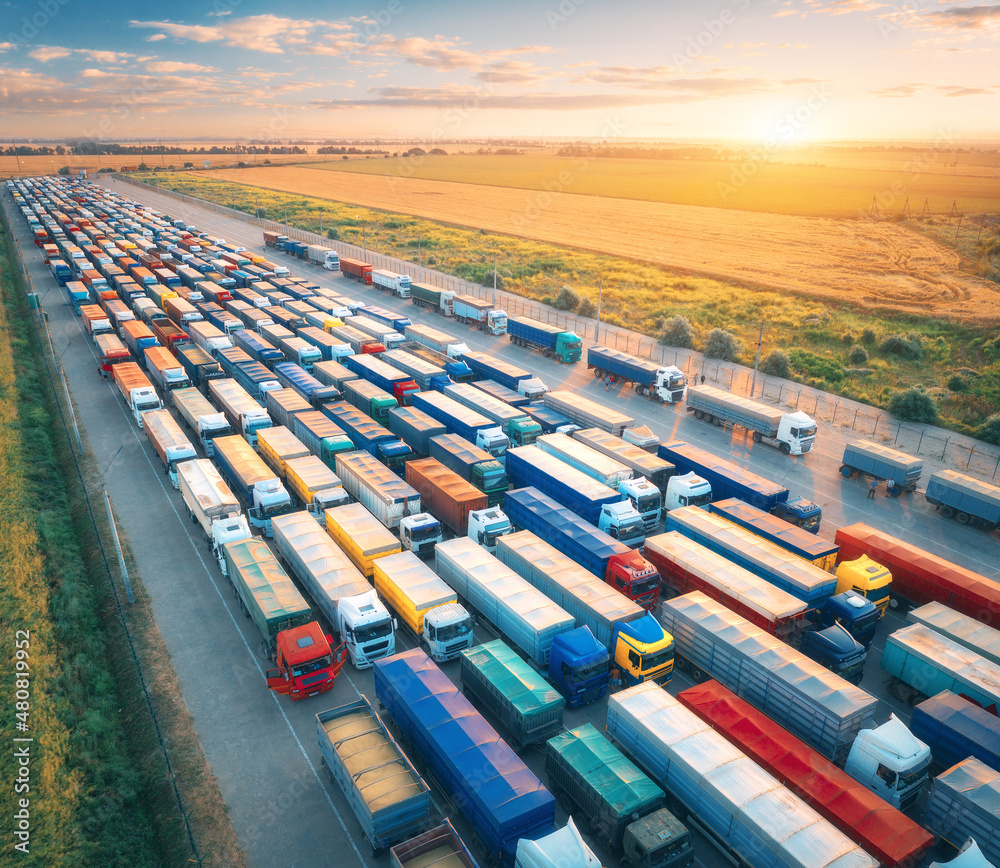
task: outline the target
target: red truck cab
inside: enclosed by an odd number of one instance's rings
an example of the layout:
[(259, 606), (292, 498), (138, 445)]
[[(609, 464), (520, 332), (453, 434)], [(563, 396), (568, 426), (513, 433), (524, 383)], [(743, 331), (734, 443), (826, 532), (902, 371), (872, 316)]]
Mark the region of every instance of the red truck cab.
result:
[(651, 562), (633, 549), (628, 552), (612, 555), (609, 559), (605, 576), (605, 582), (649, 612), (658, 604), (660, 588), (660, 573)]
[(268, 688), (295, 701), (325, 692), (333, 688), (336, 677), (342, 668), (346, 657), (346, 647), (344, 642), (335, 648), (331, 648), (332, 637), (324, 634), (317, 621), (313, 621), (307, 624), (280, 632), (276, 638), (276, 668), (267, 670), (266, 675)]

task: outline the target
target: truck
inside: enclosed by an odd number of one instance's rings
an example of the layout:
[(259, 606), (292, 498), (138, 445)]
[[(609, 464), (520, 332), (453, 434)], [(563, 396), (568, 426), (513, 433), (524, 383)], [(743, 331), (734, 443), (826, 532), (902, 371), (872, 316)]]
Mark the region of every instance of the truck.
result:
[(455, 291), (442, 289), (424, 284), (410, 283), (411, 302), (420, 307), (426, 307), (440, 313), (446, 317), (454, 316), (454, 300), (456, 296)]
[(959, 613), (937, 602), (932, 602), (907, 612), (907, 621), (911, 623), (919, 623), (978, 654), (994, 664), (1000, 666), (1000, 631), (971, 617)]
[(838, 529), (835, 536), (841, 560), (846, 562), (866, 555), (891, 572), (891, 596), (888, 604), (894, 609), (907, 604), (920, 605), (935, 601), (978, 620), (988, 617), (987, 613), (1000, 611), (1000, 585), (996, 582), (950, 562), (938, 556), (861, 523)]
[(513, 867), (518, 840), (541, 838), (554, 829), (555, 801), (538, 779), (477, 712), (466, 697), (422, 650), (414, 649), (375, 663), (375, 694), (403, 737), (422, 757), (430, 774), (454, 799), (489, 856), (505, 868)]
[(386, 351), (385, 345), (378, 340), (348, 325), (331, 327), (330, 334), (349, 346), (354, 354), (379, 354)]
[(263, 234), (265, 246), (269, 248), (283, 249), (283, 244), (289, 240), (288, 236), (266, 231)]
[(492, 380), (525, 397), (532, 403), (541, 401), (547, 389), (543, 382), (530, 372), (504, 360), (480, 352), (468, 351), (462, 354), (462, 359), (475, 374), (478, 380)]
[(409, 318), (377, 306), (365, 305), (364, 309), (362, 312), (364, 316), (398, 332), (402, 332), (408, 326), (412, 324)]
[(562, 730), (565, 700), (551, 685), (501, 640), (496, 640), (461, 651), (460, 657), (462, 693), (477, 707), (483, 709), (495, 719), (510, 736), (510, 744), (516, 752), (529, 746), (546, 742), (549, 738)]
[(324, 404), (322, 409), (323, 413), (343, 430), (350, 438), (356, 449), (365, 450), (393, 471), (402, 471), (406, 461), (412, 458), (412, 450), (402, 441), (397, 438), (387, 429), (353, 406), (343, 401)]
[(464, 323), (475, 324), (479, 331), (484, 331), (492, 335), (507, 335), (508, 325), (507, 313), (501, 309), (496, 308), (494, 303), (483, 300), (467, 295), (455, 295), (452, 304), (452, 309), (455, 319)]
[(755, 443), (764, 443), (780, 449), (786, 455), (803, 455), (811, 451), (815, 443), (817, 428), (815, 421), (803, 412), (786, 413), (779, 409), (765, 405), (751, 399), (736, 396), (718, 388), (703, 385), (689, 387), (686, 410), (695, 414), (695, 418), (723, 426), (727, 424), (738, 425), (750, 432)]
[(81, 282), (68, 279), (71, 274), (67, 265), (60, 263), (55, 266), (57, 274), (57, 279), (67, 278), (63, 281), (63, 285), (65, 285), (69, 302), (73, 307), (75, 313), (79, 316), (82, 308), (90, 298), (89, 289)]
[(179, 485), (177, 464), (197, 457), (195, 449), (176, 422), (167, 410), (154, 410), (144, 415), (144, 430), (163, 464), (165, 474), (169, 476), (173, 488), (178, 489)]
[(468, 346), (451, 335), (429, 326), (410, 324), (403, 329), (404, 335), (408, 341), (414, 342), (452, 359), (461, 360), (463, 354), (469, 350)]
[(129, 410), (139, 427), (143, 428), (143, 415), (148, 412), (162, 409), (162, 404), (157, 396), (155, 389), (143, 373), (138, 364), (134, 362), (122, 362), (112, 366), (112, 377)]
[(305, 457), (311, 454), (307, 447), (285, 426), (272, 426), (258, 432), (258, 454), (274, 472), (280, 480), (284, 481), (286, 476), (286, 462), (292, 459)]
[(887, 491), (890, 495), (895, 496), (916, 490), (923, 468), (922, 460), (899, 451), (864, 439), (849, 442), (845, 447), (840, 471), (843, 476), (849, 479), (856, 473), (871, 479), (890, 482)]
[(209, 381), (209, 395), (222, 411), (234, 432), (244, 437), (252, 448), (256, 448), (258, 431), (271, 426), (272, 422), (266, 411), (246, 391), (236, 380), (229, 378), (222, 378)]
[[(298, 365), (308, 372), (312, 370), (316, 362), (323, 360), (323, 356), (320, 349), (302, 338), (295, 336), (287, 336), (283, 335), (278, 342), (278, 347), (283, 353), (287, 361)], [(265, 336), (272, 334), (277, 330), (275, 326), (267, 326), (262, 331)]]
[(375, 855), (425, 829), (431, 817), (430, 790), (367, 699), (362, 696), (351, 703), (316, 714), (317, 734), (322, 760), (333, 786), (345, 795)]
[(153, 346), (146, 349), (144, 353), (147, 373), (162, 395), (165, 403), (172, 404), (172, 394), (174, 390), (191, 387), (192, 383), (183, 367), (175, 356), (168, 350), (159, 346)]
[[(665, 527), (666, 531), (676, 531), (806, 603), (810, 620), (825, 627), (839, 622), (866, 649), (871, 646), (881, 615), (876, 599), (885, 599), (885, 578), (871, 580), (882, 585), (873, 591), (862, 583), (854, 587), (843, 585), (838, 577), (741, 527), (696, 507), (684, 507), (669, 512)], [(868, 601), (862, 602), (853, 597), (845, 600), (839, 596), (847, 590), (853, 590)]]
[(554, 868), (554, 866), (572, 866), (572, 868), (599, 868), (601, 862), (590, 848), (578, 830), (572, 817), (568, 817), (566, 826), (536, 840), (523, 838), (517, 842), (515, 861), (515, 868)]
[(95, 304), (84, 304), (80, 306), (80, 313), (85, 331), (93, 337), (106, 333), (112, 333), (113, 329), (107, 315), (99, 305)]
[(376, 289), (388, 291), (390, 295), (396, 296), (400, 298), (410, 298), (412, 281), (409, 275), (401, 274), (382, 269), (373, 269), (371, 273), (372, 279), (372, 284)]
[(581, 429), (572, 420), (560, 413), (541, 404), (530, 404), (524, 408), (528, 415), (541, 425), (543, 433), (565, 433), (572, 434)]
[(555, 547), (629, 599), (648, 611), (654, 609), (659, 599), (660, 578), (652, 564), (636, 551), (605, 533), (581, 517), (533, 487), (527, 487), (507, 491), (505, 509), (512, 523), (520, 529), (528, 530)]
[(149, 321), (149, 325), (160, 345), (175, 353), (177, 346), (190, 340), (187, 332), (165, 316), (153, 316)]
[(930, 746), (935, 766), (940, 770), (949, 768), (969, 757), (973, 757), (995, 770), (1000, 770), (1000, 718), (950, 690), (944, 690), (914, 706), (911, 721), (911, 728), (914, 736)]
[(249, 521), (252, 526), (262, 529), (268, 537), (272, 536), (272, 520), (291, 511), (292, 507), (290, 497), (281, 482), (251, 447), (244, 438), (238, 435), (215, 438), (215, 457), (221, 476), (246, 507)]
[(683, 372), (674, 365), (668, 366), (658, 365), (652, 362), (612, 348), (595, 346), (588, 348), (587, 357), (588, 370), (593, 370), (596, 378), (608, 380), (612, 385), (621, 382), (633, 384), (637, 394), (664, 404), (677, 404), (684, 400), (687, 390), (687, 379)]
[(822, 518), (822, 509), (816, 504), (799, 497), (792, 497), (786, 488), (740, 467), (736, 464), (679, 440), (674, 440), (658, 446), (657, 456), (674, 464), (678, 473), (693, 472), (711, 485), (711, 501), (737, 498), (813, 533), (818, 533)]
[(370, 511), (389, 529), (398, 529), (403, 517), (419, 515), (422, 511), (419, 493), (368, 452), (357, 450), (352, 452), (339, 453), (336, 458), (336, 471), (347, 491)]
[[(313, 346), (320, 351), (321, 359), (325, 361), (334, 361), (344, 356), (343, 348), (344, 344), (326, 331), (311, 324), (297, 330), (297, 336)], [(331, 328), (342, 324), (339, 319), (330, 317), (327, 320)], [(306, 314), (307, 322), (310, 314)]]
[(878, 700), (698, 591), (662, 603), (659, 620), (676, 638), (678, 665), (687, 669), (696, 684), (708, 675), (751, 703), (895, 807), (906, 808), (915, 803), (925, 783), (930, 749), (912, 737), (900, 722), (892, 720), (877, 729), (873, 720)]
[(180, 463), (177, 469), (180, 493), (192, 522), (200, 526), (224, 576), (228, 569), (223, 549), (226, 543), (249, 539), (251, 534), (246, 518), (242, 515), (239, 502), (222, 479), (214, 464), (206, 459), (196, 459)]
[(174, 405), (181, 418), (192, 432), (196, 434), (201, 445), (208, 457), (214, 457), (214, 438), (233, 434), (234, 432), (225, 415), (221, 413), (195, 388), (179, 389), (173, 393)]
[(366, 316), (367, 308), (363, 308), (356, 314), (347, 319), (345, 324), (350, 327), (369, 336), (384, 345), (387, 351), (400, 347), (406, 340), (402, 333)]
[(676, 699), (813, 809), (888, 868), (910, 868), (919, 864), (934, 842), (932, 835), (803, 742), (716, 681), (709, 681), (678, 693)]
[(541, 433), (541, 427), (523, 411), (484, 393), (472, 385), (473, 384), (452, 384), (444, 388), (442, 393), (446, 396), (470, 409), (480, 413), (500, 426), (501, 430), (513, 445), (522, 446), (532, 445)]
[(613, 458), (577, 439), (560, 432), (539, 437), (537, 441), (539, 448), (623, 495), (642, 519), (645, 531), (653, 532), (659, 524), (662, 516), (663, 497), (657, 487), (643, 477), (634, 478), (632, 469)]
[[(187, 325), (187, 330), (192, 342), (213, 356), (218, 350), (227, 349), (233, 346), (233, 341), (228, 334), (209, 322), (192, 322)], [(245, 332), (242, 328), (238, 331)]]
[(693, 864), (694, 856), (690, 833), (663, 805), (665, 793), (591, 724), (587, 723), (551, 737), (546, 743), (545, 766), (550, 789), (559, 801), (586, 819), (591, 831), (611, 853), (622, 850), (622, 868), (681, 868)]
[(164, 299), (164, 310), (168, 317), (179, 327), (186, 330), (187, 324), (203, 320), (202, 314), (194, 307), (193, 303), (185, 299), (177, 297), (173, 297)]
[(442, 391), (444, 387), (451, 383), (451, 379), (444, 369), (426, 360), (407, 351), (399, 349), (390, 349), (381, 357), (388, 363), (398, 370), (408, 375), (420, 391)]
[(1000, 709), (1000, 666), (981, 655), (920, 623), (915, 623), (889, 634), (881, 660), (881, 668), (890, 676), (889, 684), (892, 694), (902, 702), (913, 702), (935, 695), (943, 690), (950, 690), (994, 714)]
[(107, 379), (110, 375), (113, 365), (132, 361), (132, 356), (129, 350), (114, 333), (95, 335), (94, 342), (98, 357), (98, 372), (101, 377)]
[(338, 361), (321, 361), (314, 364), (313, 375), (325, 385), (332, 386), (342, 390), (345, 382), (359, 377), (356, 373), (348, 369)]
[(655, 486), (665, 495), (671, 478), (676, 472), (675, 466), (670, 462), (599, 428), (587, 428), (573, 431), (572, 437), (593, 449), (619, 462), (632, 470), (634, 476), (645, 478)]
[(383, 557), (374, 562), (373, 582), (375, 589), (397, 615), (419, 646), (424, 646), (432, 660), (439, 663), (455, 659), (466, 649), (471, 648), (474, 642), (472, 621), (468, 612), (457, 601), (457, 594), (412, 552), (405, 551)]
[(509, 445), (509, 440), (498, 425), (486, 416), (461, 404), (454, 400), (436, 392), (420, 392), (413, 395), (413, 406), (445, 425), (449, 432), (460, 436), (496, 457), (505, 454)]
[(484, 510), (488, 507), (486, 495), (474, 486), (433, 458), (410, 460), (406, 465), (406, 481), (420, 494), (422, 506), (431, 512), (456, 536), (466, 535), (470, 527), (470, 515), (474, 512)]
[(370, 668), (373, 661), (395, 653), (394, 624), (388, 612), (368, 583), (348, 557), (306, 511), (296, 511), (275, 517), (273, 524), (275, 544), (279, 555), (307, 591), (338, 637), (345, 642), (348, 655), (356, 669)]
[(933, 780), (928, 801), (922, 819), (925, 827), (957, 850), (964, 850), (967, 840), (972, 839), (990, 865), (1000, 865), (1000, 773), (974, 758), (968, 758), (944, 772)]
[(334, 250), (317, 245), (308, 245), (307, 250), (309, 261), (320, 266), (326, 270), (335, 271), (340, 271), (340, 259), (338, 253)]
[(429, 437), (429, 455), (443, 464), (486, 494), (488, 506), (494, 506), (503, 502), (504, 496), (509, 486), (509, 481), (503, 464), (485, 450), (457, 434), (443, 434)]
[(265, 396), (265, 408), (274, 423), (292, 429), (295, 416), (302, 413), (314, 411), (312, 405), (296, 390), (289, 388), (268, 391)]
[(498, 538), (497, 558), (578, 620), (580, 625), (589, 627), (595, 638), (608, 649), (614, 666), (620, 669), (623, 684), (633, 684), (648, 680), (664, 683), (669, 681), (673, 670), (674, 640), (652, 615), (531, 532), (524, 530)]
[(263, 337), (250, 329), (242, 329), (234, 333), (234, 346), (243, 351), (253, 359), (271, 369), (278, 363), (285, 361), (285, 354)]
[(374, 560), (401, 552), (400, 540), (361, 503), (352, 503), (327, 510), (325, 518), (327, 532), (367, 579), (371, 579), (374, 574)]
[(350, 503), (350, 498), (335, 473), (317, 456), (311, 454), (306, 456), (289, 460), (285, 463), (287, 488), (298, 500), (308, 513), (325, 526), (325, 510)]
[(535, 446), (526, 446), (507, 450), (506, 466), (513, 488), (533, 486), (611, 536), (629, 546), (640, 547), (645, 537), (645, 529), (642, 518), (619, 493)]
[(470, 382), (475, 379), (475, 375), (466, 363), (460, 359), (456, 359), (415, 341), (407, 340), (400, 349), (443, 369), (453, 382)]
[(635, 424), (635, 419), (582, 396), (577, 392), (565, 390), (546, 391), (542, 399), (545, 406), (564, 415), (582, 428), (597, 428), (613, 435), (621, 437), (626, 429)]
[[(193, 385), (203, 394), (208, 394), (208, 382), (213, 379), (220, 379), (226, 377), (219, 363), (206, 352), (192, 343), (186, 343), (176, 346), (176, 357)], [(176, 391), (173, 396), (176, 405)]]
[(511, 343), (521, 347), (540, 350), (546, 358), (557, 358), (563, 365), (579, 361), (582, 355), (582, 341), (575, 333), (526, 317), (508, 317), (508, 333)]
[(395, 368), (380, 358), (369, 355), (353, 355), (344, 359), (344, 366), (364, 379), (383, 390), (395, 398), (399, 406), (409, 406), (412, 402), (412, 395), (419, 391), (419, 387), (408, 374)]
[(972, 525), (993, 533), (1000, 525), (1000, 487), (994, 486), (953, 470), (941, 470), (932, 474), (928, 481), (925, 497), (928, 502), (938, 509), (940, 514), (946, 518), (953, 518), (960, 524)]
[(480, 868), (456, 832), (450, 821), (446, 817), (442, 824), (426, 831), (407, 841), (390, 849), (390, 868), (425, 868), (429, 859), (454, 868)]
[(216, 356), (223, 370), (229, 378), (233, 379), (254, 399), (262, 404), (264, 400), (264, 395), (268, 390), (281, 388), (280, 384), (273, 373), (242, 350), (234, 347), (217, 351)]
[(741, 863), (762, 868), (877, 868), (878, 862), (812, 809), (671, 695), (652, 684), (641, 684), (609, 697), (607, 728), (610, 738), (657, 784), (673, 796), (672, 802), (703, 830), (712, 842)]
[(332, 689), (336, 678), (343, 666), (345, 655), (343, 643), (335, 649), (331, 647), (332, 636), (326, 635), (316, 620), (307, 624), (279, 633), (276, 640), (275, 668), (266, 670), (265, 676), (268, 688), (280, 695), (287, 695), (293, 701), (308, 698)]
[(274, 365), (273, 373), (281, 387), (294, 390), (300, 395), (314, 408), (318, 409), (326, 402), (339, 400), (341, 396), (340, 391), (334, 387), (324, 385), (298, 364), (285, 361)]
[(137, 360), (142, 359), (145, 349), (157, 345), (157, 341), (155, 336), (146, 324), (138, 320), (122, 323), (122, 339)]
[(415, 456), (420, 457), (428, 457), (430, 452), (430, 439), (447, 433), (445, 426), (422, 411), (410, 406), (399, 406), (389, 409), (388, 420), (388, 427), (390, 431), (409, 445)]
[(530, 402), (528, 398), (515, 392), (493, 380), (475, 380), (471, 385), (493, 399), (499, 400), (512, 407), (521, 409), (528, 417), (533, 419), (528, 411)]
[(356, 448), (350, 437), (345, 433), (343, 429), (322, 412), (311, 410), (294, 415), (291, 427), (294, 434), (331, 470), (335, 470), (335, 457), (338, 452), (351, 451)]

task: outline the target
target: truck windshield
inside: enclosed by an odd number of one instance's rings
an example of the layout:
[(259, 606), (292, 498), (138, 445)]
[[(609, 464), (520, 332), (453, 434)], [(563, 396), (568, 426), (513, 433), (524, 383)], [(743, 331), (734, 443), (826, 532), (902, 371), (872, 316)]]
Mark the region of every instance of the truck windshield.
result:
[(392, 625), (390, 620), (386, 619), (381, 621), (360, 627), (354, 630), (355, 636), (360, 643), (364, 643), (392, 635)]
[(682, 505), (695, 506), (702, 506), (711, 502), (712, 494), (710, 491), (703, 494), (691, 496), (686, 498), (682, 497), (679, 498)]
[(483, 474), (483, 487), (485, 491), (506, 490), (509, 486), (509, 481), (505, 472), (501, 470), (498, 472), (490, 472)]
[(491, 525), (486, 528), (485, 533), (485, 545), (489, 547), (495, 546), (498, 537), (510, 531), (510, 525)]
[(863, 635), (874, 631), (877, 623), (880, 618), (880, 613), (877, 609), (869, 614), (859, 616), (853, 621), (850, 632), (855, 635)]
[(331, 655), (325, 655), (316, 659), (304, 662), (292, 667), (292, 677), (300, 677), (330, 666), (331, 662)]
[(468, 636), (472, 628), (470, 621), (466, 620), (459, 623), (445, 626), (437, 629), (437, 638), (443, 642), (448, 642), (460, 637)]
[(639, 597), (655, 591), (659, 585), (659, 577), (654, 577), (647, 579), (637, 579), (632, 582), (631, 587), (633, 597)]
[(661, 507), (661, 498), (659, 494), (651, 495), (640, 496), (635, 504), (637, 511), (641, 513), (654, 512)]
[(593, 663), (585, 666), (576, 668), (572, 670), (572, 683), (583, 683), (601, 675), (606, 675), (608, 671), (608, 662), (607, 658), (603, 658)]
[(806, 426), (801, 428), (792, 428), (790, 433), (792, 437), (804, 438), (811, 437), (815, 437), (817, 430), (816, 426)]
[(643, 672), (651, 671), (659, 668), (671, 660), (674, 654), (673, 648), (669, 648), (654, 654), (646, 654), (642, 655), (642, 663), (641, 668)]
[(439, 527), (433, 526), (428, 527), (416, 528), (411, 531), (411, 538), (415, 541), (420, 541), (439, 536), (440, 531)]
[(138, 400), (136, 402), (136, 407), (140, 412), (159, 409), (160, 405), (158, 400), (154, 397)]
[(930, 760), (928, 759), (909, 770), (903, 770), (898, 773), (897, 790), (905, 790), (920, 782), (926, 776), (927, 770)]

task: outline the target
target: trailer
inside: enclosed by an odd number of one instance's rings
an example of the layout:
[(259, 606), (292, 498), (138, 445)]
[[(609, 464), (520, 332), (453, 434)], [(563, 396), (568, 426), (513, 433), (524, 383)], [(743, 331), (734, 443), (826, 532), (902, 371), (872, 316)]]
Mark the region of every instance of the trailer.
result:
[(163, 408), (154, 388), (135, 362), (122, 362), (112, 366), (111, 372), (113, 380), (124, 400), (129, 411), (139, 427), (143, 428), (143, 414)]
[(478, 864), (455, 831), (450, 821), (446, 817), (442, 824), (426, 831), (407, 841), (390, 849), (390, 860), (391, 868), (426, 868), (430, 864), (441, 864), (442, 868), (479, 868)]
[(399, 314), (377, 306), (365, 305), (362, 312), (364, 316), (397, 332), (403, 332), (406, 327), (412, 325), (408, 317), (399, 315)]
[(990, 532), (995, 531), (1000, 525), (1000, 488), (952, 470), (940, 470), (931, 475), (925, 495), (927, 501), (937, 508), (944, 518), (953, 518), (960, 524), (970, 524)]
[(445, 425), (449, 433), (456, 434), (496, 457), (504, 454), (507, 450), (510, 441), (497, 424), (486, 416), (461, 404), (454, 400), (436, 392), (420, 392), (413, 395), (413, 406)]
[(165, 347), (176, 354), (176, 347), (181, 344), (190, 340), (188, 333), (182, 328), (178, 326), (166, 316), (153, 316), (149, 321), (149, 325), (161, 346)]
[(406, 340), (403, 334), (367, 316), (367, 308), (361, 308), (358, 313), (349, 317), (344, 324), (371, 337), (385, 346), (387, 351), (399, 348)]
[(968, 839), (972, 838), (991, 865), (1000, 865), (1000, 773), (974, 758), (969, 758), (951, 768), (934, 779), (923, 818), (925, 827), (958, 850), (962, 849)]
[(250, 529), (240, 510), (239, 502), (222, 479), (214, 464), (206, 459), (195, 459), (178, 464), (179, 490), (188, 513), (193, 523), (200, 525), (223, 574), (227, 577), (227, 567), (222, 547), (227, 543), (251, 538)]
[(145, 366), (149, 376), (162, 395), (164, 401), (167, 405), (172, 404), (172, 391), (190, 387), (192, 383), (186, 372), (174, 354), (161, 346), (151, 346), (144, 351)]
[[(334, 361), (344, 357), (343, 342), (336, 338), (326, 330), (311, 324), (299, 329), (296, 335), (319, 350), (323, 361)], [(327, 317), (327, 322), (330, 328), (334, 328), (343, 324), (338, 318)], [(309, 321), (310, 314), (306, 314), (306, 320)]]
[(523, 413), (534, 421), (527, 409), (531, 406), (528, 397), (519, 394), (493, 380), (479, 380), (469, 384), (492, 399), (497, 400), (517, 409), (521, 409)]
[(381, 425), (388, 422), (389, 412), (399, 406), (397, 399), (388, 392), (368, 380), (359, 378), (345, 383), (343, 390), (343, 398), (363, 414)]
[(573, 434), (580, 429), (572, 420), (564, 415), (541, 404), (529, 404), (525, 409), (528, 415), (539, 424), (544, 434), (557, 433)]
[(507, 327), (510, 341), (517, 346), (540, 350), (546, 358), (556, 358), (563, 364), (573, 363), (580, 360), (582, 353), (582, 341), (575, 333), (526, 317), (509, 317)]
[(392, 295), (402, 298), (410, 298), (412, 281), (409, 275), (401, 274), (382, 269), (373, 269), (371, 273), (372, 284), (376, 289), (388, 291)]
[(96, 304), (82, 304), (79, 309), (85, 331), (93, 337), (102, 334), (114, 332), (109, 319), (103, 308)]
[(461, 436), (454, 434), (441, 434), (429, 437), (429, 456), (437, 460), (485, 493), (488, 505), (493, 506), (502, 503), (509, 486), (509, 481), (503, 464), (486, 451)]
[(180, 427), (167, 410), (156, 410), (145, 414), (143, 418), (145, 431), (164, 467), (164, 472), (169, 478), (174, 489), (179, 489), (177, 465), (181, 462), (197, 458), (194, 447), (183, 433)]
[(453, 382), (472, 382), (476, 376), (465, 362), (439, 352), (427, 346), (412, 340), (407, 340), (399, 348), (444, 370)]
[(174, 404), (181, 418), (192, 432), (196, 434), (208, 458), (214, 457), (214, 438), (228, 436), (235, 432), (224, 414), (219, 412), (196, 388), (176, 390), (173, 394)]
[(344, 383), (350, 380), (357, 379), (358, 375), (337, 361), (322, 361), (315, 364), (313, 370), (313, 375), (325, 385), (332, 386), (342, 390)]
[(596, 378), (608, 380), (612, 384), (623, 382), (633, 384), (638, 394), (663, 404), (677, 404), (684, 400), (687, 390), (687, 378), (677, 366), (663, 366), (610, 347), (588, 347), (587, 360), (588, 369), (593, 371)]
[(850, 478), (856, 473), (880, 481), (891, 481), (887, 492), (894, 497), (903, 493), (915, 491), (923, 469), (923, 460), (885, 446), (863, 439), (849, 442), (845, 447), (840, 472), (846, 478)]
[(484, 331), (492, 335), (503, 335), (508, 333), (508, 318), (506, 312), (496, 307), (494, 302), (483, 300), (467, 295), (455, 295), (453, 302), (453, 311), (456, 320), (463, 323), (474, 324), (479, 331)]
[(522, 446), (532, 445), (541, 433), (541, 427), (528, 416), (522, 409), (516, 408), (496, 398), (489, 396), (471, 384), (451, 384), (443, 389), (444, 395), (472, 410), (480, 413), (495, 422), (513, 445)]
[(210, 398), (220, 407), (233, 430), (244, 437), (252, 447), (256, 447), (258, 430), (271, 426), (272, 422), (266, 411), (247, 392), (236, 380), (228, 378), (210, 380), (209, 385)]
[(932, 602), (907, 612), (907, 620), (911, 623), (919, 623), (983, 657), (992, 663), (1000, 666), (1000, 631), (971, 617), (959, 613), (937, 602)]
[(368, 452), (356, 451), (337, 454), (336, 471), (347, 491), (368, 509), (389, 529), (398, 528), (402, 519), (406, 516), (416, 515), (422, 512), (419, 492), (405, 482)]
[(286, 475), (286, 462), (292, 459), (305, 457), (311, 454), (307, 447), (285, 426), (272, 426), (258, 432), (258, 453), (267, 465), (272, 469), (279, 479), (284, 480)]
[(940, 769), (947, 769), (969, 757), (973, 757), (995, 770), (1000, 771), (1000, 718), (950, 690), (945, 690), (914, 706), (911, 724), (912, 734), (930, 746), (936, 766)]
[(310, 245), (306, 247), (309, 261), (320, 266), (326, 270), (335, 271), (339, 271), (341, 267), (338, 253), (332, 249), (326, 248), (320, 245)]
[(447, 433), (445, 426), (422, 411), (413, 407), (400, 407), (391, 408), (388, 415), (388, 426), (390, 431), (409, 445), (415, 456), (420, 457), (427, 457), (430, 453), (430, 439)]
[[(216, 360), (201, 348), (196, 346), (192, 343), (184, 343), (176, 347), (176, 357), (193, 385), (203, 394), (207, 394), (209, 388), (208, 384), (210, 380), (224, 378), (225, 374)], [(172, 396), (176, 407), (177, 395), (176, 390)]]
[(281, 387), (274, 373), (258, 362), (254, 361), (248, 354), (236, 347), (216, 351), (216, 355), (224, 372), (235, 381), (253, 398), (262, 404), (264, 400), (264, 394), (271, 389), (277, 389)]
[(402, 550), (399, 539), (361, 503), (353, 503), (328, 510), (325, 516), (327, 532), (368, 580), (374, 576), (374, 560), (398, 553)]
[(248, 329), (241, 329), (234, 334), (234, 345), (242, 350), (254, 360), (272, 369), (276, 363), (285, 362), (285, 354), (262, 336)]
[[(129, 350), (114, 333), (95, 335), (94, 340), (95, 346), (98, 356), (98, 372), (101, 377), (107, 379), (110, 375), (113, 366), (119, 363), (132, 361), (133, 357)], [(138, 358), (142, 358), (141, 353)]]
[(462, 359), (472, 370), (479, 380), (491, 380), (527, 398), (532, 402), (540, 401), (547, 390), (542, 381), (530, 372), (505, 360), (479, 352), (468, 351), (462, 354)]
[(378, 340), (348, 325), (331, 327), (330, 334), (335, 338), (350, 346), (353, 353), (358, 354), (380, 354), (386, 351), (385, 345)]
[(388, 430), (351, 404), (344, 401), (325, 404), (321, 411), (347, 434), (356, 448), (367, 452), (385, 464), (389, 469), (401, 471), (406, 461), (412, 457), (412, 450)]
[(400, 371), (408, 375), (420, 390), (429, 391), (442, 391), (444, 387), (451, 383), (451, 379), (444, 369), (423, 358), (401, 349), (389, 349), (381, 358)]
[(453, 359), (460, 359), (463, 354), (468, 351), (468, 347), (458, 339), (437, 329), (427, 326), (411, 324), (402, 329), (407, 340), (415, 342)]
[(588, 428), (572, 432), (572, 438), (609, 457), (631, 469), (634, 476), (645, 478), (665, 494), (670, 479), (677, 470), (672, 463), (649, 452), (599, 428)]
[(322, 412), (310, 410), (310, 411), (295, 414), (291, 426), (293, 432), (307, 447), (315, 455), (331, 470), (335, 470), (336, 463), (335, 456), (340, 452), (351, 451), (356, 448), (350, 437), (345, 433), (343, 429)]
[(354, 372), (364, 379), (388, 393), (397, 401), (400, 406), (409, 406), (412, 402), (412, 395), (420, 390), (418, 386), (408, 374), (392, 366), (381, 358), (368, 355), (354, 355), (346, 358), (344, 362), (345, 367)]
[(564, 415), (582, 428), (596, 428), (620, 437), (626, 429), (635, 424), (635, 419), (584, 397), (577, 392), (560, 390), (546, 392), (543, 398), (544, 405)]
[(411, 302), (420, 307), (426, 307), (440, 313), (446, 317), (454, 316), (454, 300), (456, 296), (454, 291), (442, 289), (424, 284), (410, 283)]
[(155, 336), (145, 323), (137, 320), (122, 323), (122, 339), (137, 360), (142, 360), (145, 349), (157, 345), (157, 341)]
[(291, 511), (291, 500), (282, 483), (245, 440), (238, 435), (215, 438), (215, 459), (221, 475), (231, 489), (241, 500), (246, 507), (250, 524), (263, 530), (266, 536), (272, 536), (272, 520)]
[(265, 408), (275, 424), (292, 430), (295, 416), (313, 410), (312, 405), (294, 389), (288, 388), (268, 391), (265, 396)]
[(350, 503), (350, 497), (344, 489), (338, 476), (317, 456), (310, 454), (286, 461), (286, 482), (288, 490), (296, 497), (303, 508), (319, 522), (325, 525), (325, 510)]
[(313, 408), (317, 409), (327, 402), (340, 400), (341, 396), (340, 391), (334, 387), (323, 385), (320, 381), (294, 362), (280, 362), (274, 365), (274, 375), (281, 387), (293, 389), (307, 401)]
[(430, 790), (366, 698), (362, 696), (353, 702), (316, 715), (318, 744), (331, 782), (347, 798), (371, 847), (373, 856), (387, 848), (406, 840), (426, 826), (431, 816)]

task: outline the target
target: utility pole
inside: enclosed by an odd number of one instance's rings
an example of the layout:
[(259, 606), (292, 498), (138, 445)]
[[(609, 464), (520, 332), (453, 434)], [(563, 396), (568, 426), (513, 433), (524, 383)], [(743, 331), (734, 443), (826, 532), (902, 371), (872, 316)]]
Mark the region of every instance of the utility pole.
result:
[(753, 375), (750, 393), (750, 399), (754, 397), (755, 386), (760, 358), (760, 354), (763, 341), (763, 333), (765, 324), (765, 320), (762, 320), (757, 344)]
[(494, 266), (493, 281), (493, 291), (492, 302), (495, 308), (496, 307), (497, 281), (497, 254), (495, 254)]

